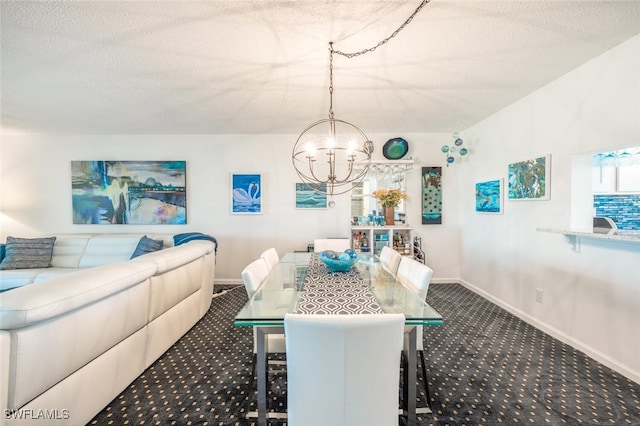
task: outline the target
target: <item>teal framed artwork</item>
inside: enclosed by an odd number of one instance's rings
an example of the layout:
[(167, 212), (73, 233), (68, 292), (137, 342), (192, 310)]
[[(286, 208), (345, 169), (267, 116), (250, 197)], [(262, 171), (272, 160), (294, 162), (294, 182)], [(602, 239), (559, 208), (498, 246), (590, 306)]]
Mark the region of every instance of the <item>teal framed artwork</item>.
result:
[(148, 225), (186, 224), (186, 161), (71, 161), (73, 224), (125, 224)]
[(295, 183), (295, 209), (327, 209), (327, 190), (326, 183), (313, 185), (305, 183)]
[(497, 179), (488, 181), (475, 183), (475, 210), (477, 213), (498, 214), (503, 214), (503, 195), (504, 191), (503, 186), (503, 179)]
[(247, 174), (235, 173), (231, 175), (231, 214), (262, 214), (262, 178), (261, 174)]
[(422, 224), (442, 224), (442, 167), (422, 167), (422, 173), (421, 177), (422, 181), (422, 210), (421, 214), (422, 218)]
[(551, 154), (546, 155), (527, 160), (514, 163), (508, 165), (508, 200), (546, 200), (550, 199), (550, 186)]

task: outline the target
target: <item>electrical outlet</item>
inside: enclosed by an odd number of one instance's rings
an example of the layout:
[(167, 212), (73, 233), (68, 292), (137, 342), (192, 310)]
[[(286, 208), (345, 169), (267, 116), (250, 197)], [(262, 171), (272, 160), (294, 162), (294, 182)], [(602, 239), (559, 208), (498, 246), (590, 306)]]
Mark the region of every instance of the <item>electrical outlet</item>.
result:
[(543, 304), (543, 291), (544, 290), (536, 288), (538, 289), (535, 289), (535, 298), (536, 302)]

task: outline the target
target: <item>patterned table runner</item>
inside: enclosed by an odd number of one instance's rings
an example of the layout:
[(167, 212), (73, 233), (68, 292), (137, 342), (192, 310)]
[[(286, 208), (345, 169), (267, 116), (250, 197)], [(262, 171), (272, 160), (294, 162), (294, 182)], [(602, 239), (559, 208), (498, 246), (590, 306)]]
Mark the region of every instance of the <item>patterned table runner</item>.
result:
[(325, 264), (320, 261), (316, 253), (312, 253), (308, 272), (304, 282), (303, 290), (299, 294), (297, 313), (306, 314), (374, 314), (383, 313), (375, 297), (356, 269), (352, 267), (349, 272), (331, 272)]

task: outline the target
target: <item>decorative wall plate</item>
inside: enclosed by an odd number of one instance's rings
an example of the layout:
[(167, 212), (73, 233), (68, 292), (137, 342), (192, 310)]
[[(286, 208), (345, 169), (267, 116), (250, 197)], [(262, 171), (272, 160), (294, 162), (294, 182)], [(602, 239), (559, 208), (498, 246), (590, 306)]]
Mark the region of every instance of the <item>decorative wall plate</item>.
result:
[(407, 154), (409, 148), (408, 143), (405, 139), (398, 137), (389, 139), (384, 145), (382, 152), (384, 157), (388, 159), (395, 160), (401, 159), (403, 157)]

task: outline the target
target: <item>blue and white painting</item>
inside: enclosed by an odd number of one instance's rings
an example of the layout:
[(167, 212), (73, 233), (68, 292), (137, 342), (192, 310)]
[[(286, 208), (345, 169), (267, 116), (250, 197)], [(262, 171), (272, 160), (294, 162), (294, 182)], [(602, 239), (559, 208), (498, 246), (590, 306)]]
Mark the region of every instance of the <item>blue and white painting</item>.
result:
[(262, 180), (260, 174), (232, 174), (231, 179), (232, 205), (232, 214), (262, 214)]
[(479, 213), (489, 213), (498, 214), (502, 213), (503, 199), (503, 187), (502, 178), (494, 180), (476, 183), (476, 189), (475, 193), (476, 201), (475, 211)]
[[(314, 185), (303, 183), (296, 183), (295, 192), (295, 208), (300, 209), (326, 209), (327, 205), (326, 184), (318, 184)], [(315, 186), (317, 190), (313, 190)]]
[(136, 224), (149, 225), (172, 224), (186, 224), (186, 161), (71, 161), (73, 224)]

